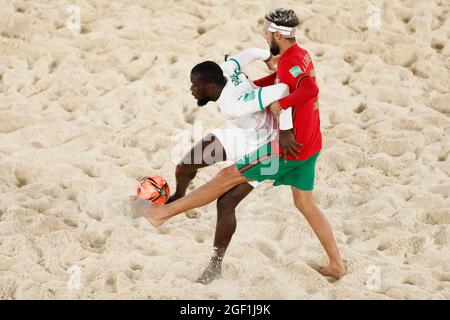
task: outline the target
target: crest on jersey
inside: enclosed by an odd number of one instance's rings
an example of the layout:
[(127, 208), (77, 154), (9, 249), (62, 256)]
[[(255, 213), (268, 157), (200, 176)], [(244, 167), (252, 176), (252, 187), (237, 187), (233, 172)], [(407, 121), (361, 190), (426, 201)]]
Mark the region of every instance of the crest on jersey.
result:
[(247, 102), (255, 99), (255, 91), (251, 91), (253, 92), (247, 93), (244, 95), (244, 101), (246, 101)]
[(303, 73), (300, 67), (298, 66), (294, 66), (296, 67), (291, 68), (289, 71), (294, 78)]

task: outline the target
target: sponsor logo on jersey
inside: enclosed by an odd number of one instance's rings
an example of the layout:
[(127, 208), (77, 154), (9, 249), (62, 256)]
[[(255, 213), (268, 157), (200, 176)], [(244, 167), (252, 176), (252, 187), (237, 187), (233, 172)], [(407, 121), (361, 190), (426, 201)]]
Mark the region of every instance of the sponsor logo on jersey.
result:
[(235, 73), (230, 76), (230, 78), (232, 82), (235, 86), (237, 86), (242, 83), (242, 80), (238, 78), (241, 74), (241, 72), (237, 71)]

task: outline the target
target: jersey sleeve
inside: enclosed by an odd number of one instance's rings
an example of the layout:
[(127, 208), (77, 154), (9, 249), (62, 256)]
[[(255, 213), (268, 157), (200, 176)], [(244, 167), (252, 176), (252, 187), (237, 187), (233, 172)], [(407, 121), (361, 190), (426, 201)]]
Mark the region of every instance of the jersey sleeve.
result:
[(288, 60), (279, 65), (279, 72), (280, 82), (288, 84), (291, 89), (291, 94), (285, 98), (278, 100), (283, 109), (286, 109), (290, 107), (294, 107), (299, 105), (318, 95), (319, 91), (314, 79), (309, 74), (313, 69), (309, 70), (305, 70), (302, 64), (294, 60)]
[(274, 73), (262, 78), (255, 81), (254, 82), (255, 85), (259, 87), (264, 87), (269, 86), (275, 84), (275, 82), (277, 74), (275, 71)]
[(291, 107), (297, 107), (302, 105), (309, 100), (317, 96), (319, 92), (319, 90), (315, 82), (312, 78), (308, 76), (303, 76), (305, 77), (300, 78), (298, 82), (298, 87), (291, 94), (286, 97), (279, 100), (280, 105), (283, 109), (287, 109)]
[(220, 67), (225, 74), (231, 75), (236, 72), (237, 67), (236, 69), (236, 64), (231, 61), (226, 61), (221, 64), (220, 63)]
[(274, 86), (263, 87), (257, 88), (239, 97), (229, 108), (230, 115), (234, 117), (240, 117), (251, 114), (256, 112), (263, 111), (274, 102), (282, 98), (287, 96), (289, 93), (289, 89), (287, 85), (283, 84), (272, 85)]
[(270, 56), (270, 51), (257, 48), (252, 48), (244, 51), (234, 56), (228, 58), (227, 61), (234, 63), (235, 67), (235, 70), (242, 72), (243, 69), (249, 64), (257, 60), (267, 60)]
[(288, 130), (293, 128), (292, 112), (292, 108), (287, 108), (289, 109), (282, 110), (280, 114), (279, 121), (279, 129), (282, 130)]

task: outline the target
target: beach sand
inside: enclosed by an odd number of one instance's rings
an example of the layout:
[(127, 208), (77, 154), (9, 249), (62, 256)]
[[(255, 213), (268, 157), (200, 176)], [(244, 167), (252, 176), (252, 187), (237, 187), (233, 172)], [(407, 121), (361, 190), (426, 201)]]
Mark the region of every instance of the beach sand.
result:
[[(448, 1), (292, 1), (145, 0), (121, 1), (19, 1), (1, 0), (0, 9), (0, 299), (450, 299), (450, 90), (450, 5)], [(264, 13), (281, 5), (295, 9), (302, 23), (296, 40), (313, 56), (320, 93), (320, 108), (324, 147), (317, 163), (315, 198), (332, 225), (340, 249), (350, 272), (338, 282), (321, 276), (314, 268), (327, 262), (325, 252), (303, 216), (293, 206), (290, 188), (261, 184), (237, 208), (238, 227), (225, 258), (222, 279), (206, 286), (194, 282), (210, 260), (216, 217), (215, 203), (178, 216), (157, 229), (129, 208), (128, 195), (133, 194), (139, 177), (152, 174), (162, 175), (175, 190), (174, 168), (181, 154), (210, 129), (223, 125), (226, 120), (214, 103), (199, 109), (190, 93), (189, 70), (203, 60), (223, 61), (223, 56), (251, 47), (268, 48), (261, 32)], [(205, 184), (225, 163), (200, 170), (191, 188)], [(263, 62), (256, 62), (245, 71), (253, 80), (269, 73)], [(66, 26), (76, 14), (73, 4), (80, 8), (80, 32)]]

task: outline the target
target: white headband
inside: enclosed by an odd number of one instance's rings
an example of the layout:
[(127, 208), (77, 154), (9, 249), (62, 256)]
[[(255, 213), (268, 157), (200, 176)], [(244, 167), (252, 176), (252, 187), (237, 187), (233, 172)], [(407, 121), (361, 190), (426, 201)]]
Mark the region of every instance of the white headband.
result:
[(295, 37), (296, 29), (297, 28), (280, 26), (266, 19), (265, 22), (264, 27), (264, 31), (267, 32), (278, 32), (286, 38), (291, 38)]

